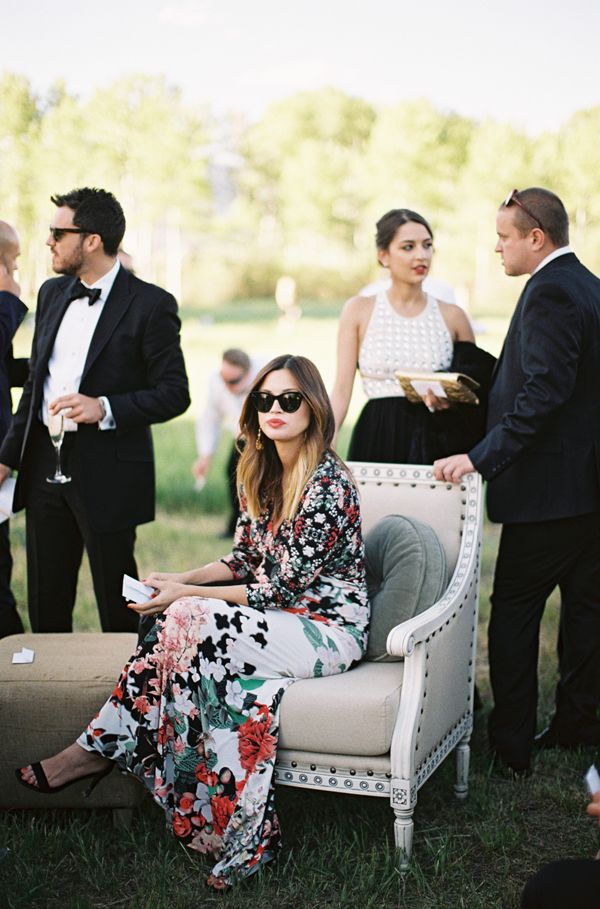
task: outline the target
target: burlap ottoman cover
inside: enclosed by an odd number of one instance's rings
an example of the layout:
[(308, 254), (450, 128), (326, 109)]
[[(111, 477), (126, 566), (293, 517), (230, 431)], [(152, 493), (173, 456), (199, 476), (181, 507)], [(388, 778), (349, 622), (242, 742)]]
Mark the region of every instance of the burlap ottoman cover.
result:
[[(125, 633), (78, 633), (74, 634), (26, 634), (10, 636), (0, 640), (0, 808), (132, 808), (139, 804), (145, 794), (142, 784), (116, 770), (99, 783), (89, 798), (84, 799), (82, 794), (88, 782), (76, 784), (54, 795), (38, 794), (19, 785), (14, 775), (15, 768), (51, 755), (73, 742), (109, 695), (124, 665), (136, 646), (136, 635)], [(24, 646), (35, 651), (34, 663), (12, 665), (12, 654)]]

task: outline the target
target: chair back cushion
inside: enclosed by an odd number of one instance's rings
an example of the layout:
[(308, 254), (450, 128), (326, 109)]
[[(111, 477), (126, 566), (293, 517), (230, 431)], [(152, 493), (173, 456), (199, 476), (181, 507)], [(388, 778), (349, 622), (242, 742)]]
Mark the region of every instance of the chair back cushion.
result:
[(371, 622), (366, 659), (380, 661), (392, 661), (398, 659), (389, 655), (386, 650), (387, 636), (392, 628), (428, 608), (440, 598), (447, 586), (448, 581), (445, 551), (433, 529), (423, 522), (400, 515), (388, 515), (379, 521), (367, 534), (365, 540), (367, 585), (371, 604)]

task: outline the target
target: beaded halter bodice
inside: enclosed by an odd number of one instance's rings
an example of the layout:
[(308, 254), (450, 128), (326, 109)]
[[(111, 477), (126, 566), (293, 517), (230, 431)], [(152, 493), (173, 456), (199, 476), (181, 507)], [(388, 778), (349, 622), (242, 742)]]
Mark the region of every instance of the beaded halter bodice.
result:
[(442, 315), (437, 301), (431, 295), (427, 295), (427, 303), (424, 310), (418, 316), (409, 318), (399, 315), (390, 304), (385, 290), (380, 290), (376, 297), (372, 314), (359, 353), (359, 367), (365, 393), (369, 399), (387, 397), (404, 396), (402, 389), (394, 377), (394, 371), (401, 368), (431, 372), (448, 369), (452, 361), (453, 349), (452, 339)]

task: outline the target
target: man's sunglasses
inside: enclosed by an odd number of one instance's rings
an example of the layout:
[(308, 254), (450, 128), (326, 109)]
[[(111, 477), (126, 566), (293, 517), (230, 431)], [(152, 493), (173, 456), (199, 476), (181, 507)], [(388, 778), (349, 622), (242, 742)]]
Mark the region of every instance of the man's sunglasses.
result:
[(539, 219), (518, 197), (519, 190), (513, 189), (509, 194), (502, 204), (507, 207), (514, 203), (519, 207), (538, 225), (540, 229), (544, 230), (542, 223)]
[(79, 228), (61, 228), (50, 226), (49, 231), (53, 238), (55, 242), (59, 242), (65, 233), (82, 234), (88, 233), (90, 232)]
[(279, 395), (275, 395), (265, 392), (256, 391), (251, 393), (251, 399), (257, 411), (264, 413), (268, 413), (276, 400), (284, 413), (295, 413), (300, 407), (304, 398), (301, 392), (295, 391), (285, 392)]
[(243, 380), (247, 373), (242, 373), (242, 374), (234, 378), (227, 379), (222, 377), (224, 382), (229, 386), (233, 386), (237, 384)]

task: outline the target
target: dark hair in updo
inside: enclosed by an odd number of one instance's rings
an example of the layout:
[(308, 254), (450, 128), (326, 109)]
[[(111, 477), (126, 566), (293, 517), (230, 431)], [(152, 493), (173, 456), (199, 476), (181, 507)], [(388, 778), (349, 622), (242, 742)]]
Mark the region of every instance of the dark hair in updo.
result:
[(433, 240), (433, 233), (429, 224), (423, 216), (409, 209), (393, 209), (386, 213), (376, 224), (376, 245), (378, 250), (387, 250), (392, 242), (397, 231), (400, 227), (407, 223), (414, 222), (425, 227)]

